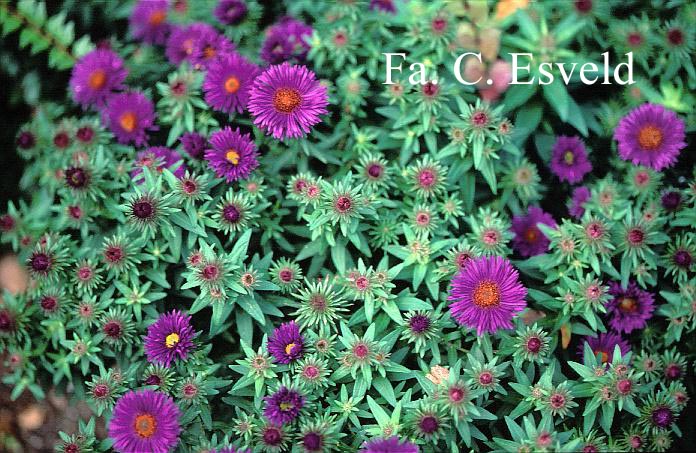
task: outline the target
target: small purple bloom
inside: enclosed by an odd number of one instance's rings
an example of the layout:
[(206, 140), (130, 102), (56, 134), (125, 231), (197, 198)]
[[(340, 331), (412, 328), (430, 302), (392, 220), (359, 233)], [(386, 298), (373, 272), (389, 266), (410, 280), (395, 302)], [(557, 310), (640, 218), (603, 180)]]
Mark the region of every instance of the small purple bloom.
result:
[(156, 44), (160, 45), (165, 44), (170, 27), (167, 21), (168, 7), (168, 0), (138, 0), (130, 16), (130, 30), (135, 39), (151, 44)]
[(618, 143), (619, 156), (624, 160), (630, 161), (637, 165), (642, 165), (650, 167), (657, 171), (670, 167), (675, 163), (681, 150), (686, 146), (685, 139), (685, 124), (674, 112), (666, 109), (661, 105), (646, 103), (634, 109), (621, 119), (614, 132), (614, 138)]
[(195, 335), (193, 328), (190, 323), (191, 317), (177, 310), (174, 310), (166, 314), (161, 315), (153, 324), (148, 327), (148, 332), (144, 340), (144, 347), (148, 362), (169, 367), (174, 360), (186, 360), (194, 345), (192, 341)]
[(205, 158), (208, 162), (209, 166), (214, 170), (217, 177), (225, 178), (228, 183), (237, 180), (247, 178), (258, 165), (256, 147), (249, 134), (242, 134), (238, 128), (233, 131), (229, 126), (212, 134), (209, 141), (213, 148), (205, 151)]
[(202, 157), (204, 152), (208, 145), (207, 139), (202, 135), (195, 132), (185, 132), (179, 139), (184, 149), (192, 158), (199, 159)]
[(73, 68), (69, 84), (75, 101), (85, 108), (92, 106), (102, 107), (109, 95), (113, 92), (124, 88), (123, 82), (126, 78), (128, 73), (121, 58), (114, 51), (97, 49), (86, 54), (77, 62)]
[(587, 343), (595, 355), (599, 354), (601, 358), (601, 363), (610, 363), (613, 356), (615, 346), (618, 345), (622, 356), (626, 355), (630, 350), (630, 346), (618, 333), (612, 332), (605, 333), (601, 333), (596, 337), (585, 337), (578, 347), (578, 353), (581, 358), (584, 354), (584, 344)]
[(203, 85), (206, 103), (215, 110), (230, 114), (235, 112), (242, 113), (246, 107), (249, 100), (249, 93), (255, 78), (259, 75), (260, 71), (258, 67), (236, 52), (232, 52), (221, 56), (208, 66), (208, 70)]
[(133, 143), (138, 146), (144, 145), (147, 141), (147, 130), (157, 130), (155, 123), (155, 115), (154, 106), (151, 100), (142, 93), (137, 92), (126, 92), (113, 95), (107, 99), (106, 107), (102, 113), (102, 120), (116, 137), (119, 143)]
[(359, 453), (419, 453), (419, 449), (418, 446), (406, 440), (402, 441), (396, 436), (385, 438), (381, 438), (373, 439), (365, 443)]
[(670, 212), (673, 212), (678, 210), (682, 202), (682, 198), (681, 193), (677, 191), (671, 190), (664, 193), (661, 198), (661, 203), (664, 209)]
[(569, 213), (574, 217), (578, 219), (582, 217), (585, 211), (584, 205), (591, 198), (591, 194), (589, 188), (585, 186), (579, 186), (581, 187), (576, 187), (573, 191), (571, 203), (569, 207)]
[(397, 10), (394, 0), (370, 0), (370, 10), (377, 10), (388, 13), (392, 14), (396, 14)]
[(213, 12), (218, 21), (224, 25), (232, 25), (240, 23), (248, 12), (248, 8), (244, 0), (219, 0), (219, 1)]
[(515, 216), (512, 221), (512, 225), (511, 229), (515, 236), (513, 240), (513, 245), (516, 251), (523, 257), (529, 257), (545, 253), (548, 249), (550, 241), (538, 227), (537, 224), (541, 223), (553, 228), (556, 228), (556, 223), (552, 216), (538, 207), (529, 207), (527, 215), (523, 216)]
[(286, 364), (299, 359), (303, 356), (304, 346), (304, 340), (295, 321), (282, 324), (275, 329), (267, 344), (268, 351), (274, 358), (277, 363)]
[(204, 23), (194, 23), (187, 26), (176, 26), (173, 30), (167, 41), (165, 53), (167, 57), (172, 64), (178, 65), (184, 61), (192, 61), (196, 43), (202, 33), (216, 33), (213, 27)]
[(180, 154), (174, 150), (164, 147), (159, 146), (157, 147), (151, 147), (137, 154), (133, 169), (130, 176), (134, 178), (142, 173), (142, 168), (147, 167), (153, 172), (160, 172), (166, 168), (170, 168), (178, 162), (182, 163), (171, 172), (178, 178), (184, 177), (186, 167)]
[(615, 297), (606, 305), (611, 316), (609, 323), (612, 328), (618, 332), (622, 332), (629, 333), (634, 330), (644, 328), (651, 317), (654, 309), (654, 296), (650, 293), (641, 289), (635, 282), (630, 282), (625, 290), (618, 282), (610, 282), (609, 294)]
[(313, 31), (311, 27), (301, 22), (290, 17), (285, 17), (267, 30), (266, 35), (261, 51), (261, 59), (271, 65), (276, 65), (292, 59), (299, 63), (305, 63), (307, 54), (310, 49), (307, 39), (312, 35)]
[(585, 175), (592, 170), (592, 166), (588, 159), (586, 150), (583, 143), (579, 137), (573, 136), (559, 136), (556, 141), (553, 147), (551, 161), (551, 171), (562, 181), (566, 181), (572, 184), (582, 181)]
[(264, 398), (265, 403), (264, 416), (272, 423), (279, 425), (290, 423), (298, 416), (304, 405), (305, 399), (301, 394), (294, 390), (282, 386), (277, 392), (270, 396)]
[(218, 33), (214, 28), (202, 28), (194, 43), (191, 60), (195, 67), (200, 68), (208, 68), (216, 59), (222, 55), (230, 53), (235, 50), (235, 46), (225, 35)]
[(276, 138), (280, 139), (301, 137), (308, 133), (311, 127), (320, 122), (320, 115), (327, 113), (328, 97), (326, 88), (316, 80), (315, 74), (304, 66), (293, 66), (288, 63), (269, 67), (255, 79), (248, 108), (254, 119), (254, 124)]

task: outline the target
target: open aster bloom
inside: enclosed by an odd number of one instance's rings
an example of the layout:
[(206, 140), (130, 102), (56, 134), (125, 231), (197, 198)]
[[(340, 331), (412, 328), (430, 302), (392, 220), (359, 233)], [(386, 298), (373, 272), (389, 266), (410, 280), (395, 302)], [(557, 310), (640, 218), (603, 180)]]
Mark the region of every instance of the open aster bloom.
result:
[(209, 66), (203, 85), (206, 103), (215, 110), (231, 114), (235, 112), (242, 113), (246, 107), (249, 99), (249, 92), (256, 76), (260, 73), (260, 69), (244, 57), (235, 52), (231, 52), (220, 56), (213, 62)]
[(574, 217), (578, 219), (581, 218), (585, 211), (584, 204), (590, 199), (591, 195), (589, 188), (585, 186), (581, 186), (574, 189), (572, 195), (571, 203), (569, 207), (569, 213)]
[(191, 60), (195, 67), (199, 68), (201, 67), (206, 68), (220, 56), (235, 51), (235, 45), (224, 35), (219, 33), (212, 27), (207, 27), (202, 29), (194, 41), (193, 52), (192, 50)]
[(220, 23), (227, 25), (233, 25), (238, 23), (244, 19), (248, 11), (248, 8), (244, 0), (219, 0), (219, 1), (213, 12), (213, 13)]
[(204, 33), (215, 33), (214, 28), (208, 24), (204, 23), (194, 23), (187, 26), (176, 26), (172, 31), (167, 41), (165, 52), (166, 56), (172, 64), (178, 65), (184, 61), (192, 61), (196, 41)]
[(261, 58), (269, 64), (274, 65), (279, 64), (294, 58), (297, 62), (304, 63), (310, 47), (306, 39), (310, 37), (313, 31), (311, 27), (301, 22), (290, 17), (285, 17), (267, 31), (265, 39), (261, 49)]
[(608, 302), (608, 306), (611, 316), (609, 323), (612, 328), (618, 332), (622, 332), (629, 333), (636, 329), (641, 329), (645, 327), (648, 319), (652, 318), (654, 298), (652, 294), (641, 289), (635, 282), (631, 281), (625, 289), (617, 282), (611, 282), (609, 292), (614, 298)]
[(170, 27), (167, 21), (168, 5), (168, 0), (139, 0), (133, 9), (130, 18), (130, 27), (132, 35), (137, 39), (150, 44), (156, 44), (161, 45), (165, 44)]
[(113, 95), (108, 98), (106, 107), (102, 113), (103, 121), (109, 128), (116, 137), (119, 142), (124, 144), (131, 143), (140, 146), (147, 142), (147, 131), (157, 129), (154, 123), (155, 119), (154, 104), (142, 92), (126, 92)]
[(208, 145), (206, 137), (202, 135), (195, 132), (185, 132), (179, 139), (184, 149), (192, 158), (199, 159), (203, 156), (204, 152)]
[(178, 359), (186, 360), (189, 353), (194, 347), (193, 340), (195, 333), (190, 323), (191, 316), (176, 310), (170, 312), (162, 315), (152, 324), (148, 328), (148, 332), (144, 340), (144, 347), (147, 358), (150, 363), (154, 363), (169, 367), (173, 361)]
[(453, 278), (449, 298), (451, 315), (459, 324), (476, 329), (478, 336), (485, 332), (495, 332), (501, 328), (513, 328), (511, 321), (514, 314), (523, 310), (526, 306), (525, 298), (527, 293), (526, 288), (520, 283), (518, 271), (513, 267), (507, 259), (496, 256), (471, 258), (466, 266), (459, 271)]
[(293, 389), (281, 386), (279, 390), (272, 395), (264, 398), (265, 403), (264, 416), (272, 423), (279, 425), (283, 425), (292, 422), (299, 414), (304, 405), (305, 399), (300, 393)]
[(254, 118), (254, 124), (269, 133), (275, 138), (280, 139), (301, 137), (308, 133), (312, 126), (320, 122), (320, 115), (327, 113), (328, 97), (326, 87), (320, 84), (316, 79), (315, 74), (304, 66), (293, 66), (286, 62), (280, 65), (271, 66), (255, 79), (248, 108)]
[(630, 346), (618, 333), (610, 332), (605, 333), (601, 333), (596, 337), (587, 337), (578, 345), (578, 353), (580, 357), (583, 357), (585, 343), (588, 343), (591, 349), (595, 355), (599, 354), (601, 358), (602, 363), (607, 363), (611, 362), (613, 355), (615, 346), (618, 345), (620, 349), (622, 356), (626, 354), (630, 351)]
[(587, 153), (583, 143), (577, 136), (559, 136), (556, 141), (553, 147), (551, 161), (551, 171), (562, 181), (566, 181), (572, 184), (582, 181), (585, 175), (592, 170), (592, 166), (587, 157)]
[(385, 438), (381, 438), (373, 439), (365, 443), (359, 453), (419, 453), (419, 449), (418, 446), (406, 440), (402, 441), (396, 436)]
[(229, 126), (212, 134), (209, 140), (212, 147), (205, 152), (205, 158), (218, 177), (224, 178), (229, 182), (247, 178), (258, 165), (256, 147), (249, 134), (242, 134), (238, 128), (233, 131)]
[(274, 330), (273, 334), (268, 340), (267, 350), (274, 358), (277, 363), (286, 364), (301, 358), (303, 356), (304, 344), (304, 340), (295, 321), (282, 324)]
[(618, 151), (621, 158), (637, 165), (644, 165), (658, 171), (671, 166), (675, 163), (681, 150), (686, 146), (685, 139), (685, 124), (674, 112), (666, 109), (661, 105), (646, 103), (634, 109), (621, 119), (614, 132), (614, 138), (618, 143)]
[(529, 257), (545, 253), (548, 249), (550, 241), (537, 226), (538, 223), (542, 223), (551, 227), (555, 227), (556, 223), (552, 216), (538, 207), (530, 207), (526, 216), (515, 216), (512, 221), (511, 231), (516, 235), (513, 239), (513, 247), (524, 257)]
[(143, 151), (138, 152), (131, 175), (134, 178), (142, 173), (142, 168), (146, 167), (155, 172), (160, 172), (166, 168), (170, 168), (178, 162), (181, 164), (172, 171), (175, 176), (179, 178), (183, 177), (186, 171), (186, 167), (182, 160), (181, 155), (176, 151), (166, 147), (158, 146), (156, 147), (151, 147)]
[(129, 391), (118, 400), (114, 408), (108, 429), (108, 434), (114, 443), (114, 449), (122, 453), (140, 453), (144, 452), (157, 453), (165, 453), (170, 451), (178, 444), (180, 429), (179, 420), (180, 410), (171, 398), (163, 393), (150, 390), (142, 390), (140, 391)]
[(124, 65), (123, 61), (115, 52), (105, 49), (96, 49), (83, 56), (74, 66), (69, 84), (75, 101), (85, 108), (94, 105), (98, 107), (103, 106), (107, 98), (113, 91), (123, 89), (123, 82), (127, 76), (128, 72)]

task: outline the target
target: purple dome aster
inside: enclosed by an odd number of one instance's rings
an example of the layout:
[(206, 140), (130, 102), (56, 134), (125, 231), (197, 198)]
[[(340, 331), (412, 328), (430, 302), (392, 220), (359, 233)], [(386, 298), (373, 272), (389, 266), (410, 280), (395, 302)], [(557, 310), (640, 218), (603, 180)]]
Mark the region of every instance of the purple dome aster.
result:
[(288, 63), (269, 67), (256, 78), (251, 93), (251, 98), (248, 104), (248, 109), (254, 117), (254, 124), (276, 138), (280, 139), (300, 137), (308, 133), (311, 127), (320, 122), (320, 115), (327, 113), (328, 97), (326, 87), (320, 84), (316, 79), (315, 74), (304, 66), (293, 66)]
[(470, 259), (466, 267), (462, 268), (453, 278), (450, 293), (448, 300), (453, 301), (449, 306), (452, 317), (461, 325), (476, 329), (478, 336), (485, 332), (495, 332), (501, 328), (512, 328), (511, 320), (514, 314), (523, 310), (526, 306), (525, 298), (527, 293), (526, 288), (520, 283), (518, 272), (505, 258), (495, 256), (474, 258)]
[(595, 355), (600, 354), (602, 363), (606, 363), (611, 362), (615, 346), (618, 345), (620, 349), (622, 356), (626, 354), (630, 351), (630, 346), (618, 333), (612, 332), (608, 332), (606, 333), (601, 333), (596, 337), (585, 337), (578, 347), (578, 353), (580, 357), (583, 357), (584, 351), (584, 344), (588, 343), (591, 349)]
[(148, 362), (169, 367), (174, 360), (180, 359), (185, 361), (189, 353), (193, 348), (193, 340), (195, 333), (190, 323), (191, 317), (177, 310), (161, 315), (153, 324), (148, 327), (148, 332), (144, 340), (144, 347)]
[(107, 98), (113, 91), (123, 89), (123, 82), (127, 76), (128, 72), (124, 65), (123, 61), (114, 51), (98, 49), (86, 54), (77, 62), (73, 68), (69, 84), (71, 89), (74, 101), (86, 108), (93, 105), (99, 107), (103, 106)]
[(664, 193), (661, 197), (661, 203), (664, 209), (670, 212), (673, 212), (678, 210), (682, 202), (682, 197), (680, 192), (672, 190)]
[(202, 157), (205, 150), (208, 146), (208, 142), (206, 138), (202, 135), (195, 132), (185, 132), (179, 139), (186, 152), (193, 158), (198, 159)]
[(185, 165), (180, 154), (174, 150), (164, 147), (151, 147), (137, 154), (133, 169), (130, 176), (133, 178), (142, 173), (142, 168), (146, 167), (155, 172), (160, 172), (166, 168), (170, 168), (178, 162), (182, 163), (172, 172), (176, 177), (180, 178), (184, 176), (186, 169)]
[(611, 315), (609, 323), (612, 328), (618, 332), (622, 332), (629, 333), (634, 330), (644, 328), (651, 317), (654, 309), (654, 296), (650, 293), (641, 289), (635, 282), (630, 282), (625, 290), (618, 282), (610, 282), (609, 294), (615, 297), (606, 305)]
[(551, 171), (562, 181), (566, 181), (572, 184), (582, 181), (583, 177), (592, 170), (592, 166), (588, 159), (586, 150), (583, 143), (579, 137), (573, 136), (559, 136), (556, 141), (553, 147), (551, 161)]
[(513, 245), (516, 251), (523, 257), (529, 257), (545, 253), (548, 249), (550, 241), (537, 226), (538, 223), (542, 223), (551, 227), (556, 227), (556, 223), (552, 216), (538, 207), (529, 207), (527, 216), (515, 216), (512, 221), (511, 231), (516, 235), (513, 239)]
[(276, 65), (287, 61), (294, 58), (298, 63), (304, 63), (310, 46), (306, 40), (312, 35), (313, 31), (311, 27), (301, 22), (290, 17), (285, 17), (267, 30), (265, 39), (261, 49), (261, 59), (271, 65)]
[(236, 52), (222, 55), (209, 65), (203, 85), (206, 103), (215, 110), (230, 114), (234, 112), (242, 113), (246, 107), (249, 99), (249, 93), (254, 80), (261, 71), (257, 66)]
[(201, 67), (206, 68), (220, 56), (226, 54), (233, 52), (236, 46), (225, 36), (219, 33), (214, 28), (203, 28), (196, 39), (194, 40), (194, 44), (191, 59), (195, 67)]
[(569, 213), (574, 217), (578, 219), (582, 217), (585, 211), (584, 204), (590, 199), (591, 195), (589, 188), (585, 186), (576, 187), (573, 191), (571, 203), (569, 207)]
[(381, 438), (373, 439), (365, 443), (359, 453), (419, 453), (419, 449), (417, 445), (405, 440), (403, 442), (396, 436), (385, 438)]
[(120, 143), (133, 143), (138, 146), (144, 145), (147, 141), (147, 130), (156, 130), (157, 128), (154, 123), (155, 117), (154, 105), (150, 99), (140, 92), (126, 92), (113, 95), (108, 98), (106, 107), (102, 113), (102, 120), (116, 137)]
[(614, 138), (618, 143), (618, 151), (621, 158), (637, 165), (644, 165), (659, 171), (674, 164), (677, 159), (681, 149), (685, 147), (685, 124), (676, 114), (660, 105), (646, 103), (634, 109), (621, 119), (614, 132)]
[(233, 131), (229, 126), (219, 131), (214, 132), (211, 136), (209, 141), (213, 148), (205, 151), (205, 158), (218, 177), (225, 178), (228, 183), (240, 179), (244, 179), (248, 177), (254, 169), (258, 167), (256, 147), (249, 134), (242, 134), (238, 128)]
[(180, 429), (179, 420), (180, 410), (171, 398), (164, 393), (147, 390), (130, 391), (122, 396), (117, 402), (114, 408), (108, 429), (108, 436), (114, 441), (113, 448), (122, 453), (140, 453), (144, 452), (159, 453), (166, 453), (173, 449), (178, 444)]
[(282, 324), (275, 329), (267, 344), (268, 351), (274, 358), (277, 363), (287, 364), (302, 357), (304, 348), (304, 340), (295, 321)]
[(138, 0), (132, 11), (130, 18), (130, 29), (134, 38), (150, 44), (156, 44), (161, 45), (165, 44), (170, 27), (167, 21), (168, 7), (168, 0)]
[(172, 31), (167, 41), (165, 53), (167, 57), (172, 64), (178, 65), (184, 61), (192, 61), (195, 45), (201, 34), (205, 32), (210, 33), (215, 33), (215, 29), (210, 25), (203, 23), (194, 23), (187, 26), (176, 26)]
[(370, 0), (370, 10), (377, 10), (389, 13), (394, 15), (397, 11), (396, 6), (394, 0)]
[(290, 423), (298, 416), (304, 405), (305, 400), (303, 396), (295, 390), (282, 386), (277, 392), (270, 396), (264, 398), (265, 403), (264, 416), (272, 423), (279, 425)]
[(213, 12), (213, 13), (220, 23), (227, 25), (233, 25), (242, 21), (248, 12), (248, 8), (244, 0), (219, 0), (219, 1)]

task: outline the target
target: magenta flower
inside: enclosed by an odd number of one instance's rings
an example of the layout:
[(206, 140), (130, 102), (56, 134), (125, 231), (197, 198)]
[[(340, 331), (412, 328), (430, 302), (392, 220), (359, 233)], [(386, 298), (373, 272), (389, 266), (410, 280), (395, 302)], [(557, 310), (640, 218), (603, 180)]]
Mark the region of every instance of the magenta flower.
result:
[(114, 450), (123, 453), (140, 453), (144, 452), (159, 453), (166, 453), (174, 449), (178, 443), (181, 429), (179, 423), (180, 410), (171, 398), (164, 393), (147, 390), (135, 391), (131, 390), (120, 398), (115, 405), (108, 428), (108, 436), (112, 439)]
[(290, 423), (296, 419), (304, 405), (305, 400), (303, 396), (295, 390), (281, 386), (277, 392), (270, 396), (264, 398), (265, 404), (264, 415), (272, 424), (281, 425)]
[(224, 25), (232, 25), (237, 24), (242, 21), (248, 12), (248, 8), (244, 0), (219, 0), (219, 1), (213, 12), (218, 21)]
[(154, 106), (151, 100), (141, 93), (142, 92), (126, 92), (113, 95), (108, 98), (106, 106), (102, 113), (102, 120), (116, 137), (120, 143), (133, 143), (138, 146), (144, 145), (147, 141), (147, 130), (157, 130), (155, 123), (155, 115)]
[(583, 143), (579, 137), (559, 136), (556, 141), (553, 147), (551, 161), (551, 171), (562, 181), (566, 181), (572, 184), (582, 181), (585, 175), (592, 170), (592, 166), (588, 159), (586, 150)]
[(494, 256), (473, 258), (453, 277), (450, 293), (448, 300), (452, 301), (449, 307), (452, 317), (461, 325), (476, 329), (478, 336), (487, 331), (493, 333), (502, 328), (513, 328), (511, 320), (514, 315), (522, 311), (526, 306), (525, 298), (527, 293), (526, 288), (520, 283), (518, 271), (505, 258)]
[(85, 108), (92, 106), (102, 107), (109, 95), (116, 91), (124, 88), (123, 82), (127, 76), (128, 72), (124, 65), (123, 61), (113, 50), (97, 49), (86, 54), (77, 62), (73, 68), (69, 84), (71, 89), (74, 100)]
[(585, 186), (581, 186), (574, 189), (572, 195), (571, 203), (569, 207), (569, 213), (574, 217), (578, 219), (582, 217), (585, 211), (584, 205), (591, 198), (591, 194), (589, 188)]
[(160, 172), (166, 168), (170, 168), (178, 162), (181, 164), (172, 171), (175, 176), (179, 178), (184, 176), (186, 169), (185, 165), (180, 154), (174, 150), (164, 147), (151, 147), (137, 154), (133, 169), (130, 176), (134, 178), (142, 173), (142, 169), (145, 167), (149, 168), (152, 172)]
[(614, 132), (614, 138), (618, 143), (618, 151), (621, 158), (637, 165), (647, 166), (657, 171), (670, 167), (677, 161), (680, 151), (686, 146), (685, 139), (685, 124), (674, 112), (666, 109), (661, 105), (646, 103), (634, 109), (621, 119)]
[(224, 35), (219, 33), (211, 27), (207, 27), (201, 29), (199, 34), (194, 41), (193, 49), (191, 57), (191, 60), (195, 67), (200, 68), (208, 68), (216, 59), (222, 55), (230, 53), (235, 50), (235, 45)]
[(397, 10), (394, 0), (370, 0), (370, 10), (377, 10), (388, 13), (392, 14), (396, 14)]
[(611, 362), (615, 346), (618, 345), (620, 349), (622, 356), (627, 354), (630, 350), (629, 344), (617, 333), (611, 332), (601, 333), (596, 337), (585, 337), (578, 347), (578, 353), (581, 358), (584, 354), (584, 344), (588, 343), (591, 349), (595, 355), (600, 354), (602, 364)]
[(254, 119), (254, 124), (276, 138), (280, 139), (301, 137), (310, 131), (311, 127), (320, 122), (320, 115), (327, 113), (328, 97), (326, 87), (320, 84), (316, 79), (315, 74), (304, 66), (293, 66), (288, 63), (270, 67), (255, 79), (248, 108)]
[(361, 448), (360, 453), (419, 453), (419, 449), (418, 446), (406, 440), (402, 441), (396, 436), (385, 438), (379, 438), (368, 441)]
[(209, 139), (212, 149), (208, 149), (205, 153), (205, 158), (208, 162), (209, 166), (214, 170), (217, 177), (225, 178), (228, 183), (237, 180), (247, 178), (258, 165), (256, 147), (249, 134), (242, 134), (238, 128), (233, 131), (229, 126), (219, 131), (214, 132)]
[(310, 49), (307, 39), (312, 35), (313, 31), (311, 27), (301, 22), (290, 17), (285, 17), (271, 27), (266, 33), (265, 39), (261, 49), (261, 59), (271, 65), (280, 64), (293, 59), (297, 62), (302, 63), (306, 61), (307, 54)]
[(193, 340), (195, 333), (190, 323), (191, 317), (177, 310), (174, 310), (166, 314), (160, 315), (158, 319), (153, 324), (148, 327), (148, 332), (144, 340), (144, 347), (148, 362), (158, 364), (168, 368), (174, 360), (181, 360), (185, 361), (194, 347)]
[(609, 323), (612, 328), (618, 332), (622, 332), (629, 333), (634, 330), (644, 328), (647, 324), (647, 320), (651, 318), (654, 308), (654, 296), (650, 293), (641, 289), (635, 282), (631, 281), (625, 289), (617, 282), (610, 282), (609, 294), (615, 297), (606, 304), (611, 317)]
[(193, 158), (198, 159), (202, 157), (205, 150), (208, 146), (208, 142), (206, 138), (202, 135), (195, 132), (185, 132), (179, 139), (185, 151)]
[(209, 65), (203, 85), (206, 103), (215, 110), (230, 114), (235, 112), (242, 113), (246, 107), (249, 99), (249, 93), (255, 78), (261, 72), (258, 67), (236, 52), (222, 55)]
[(304, 340), (295, 321), (292, 321), (288, 323), (284, 323), (274, 330), (273, 335), (268, 339), (267, 350), (272, 355), (277, 363), (286, 364), (299, 359), (303, 356), (304, 346)]
[(194, 23), (187, 26), (175, 26), (167, 41), (165, 53), (167, 57), (172, 64), (178, 65), (184, 61), (192, 61), (196, 43), (199, 38), (204, 32), (209, 33), (216, 33), (213, 27), (205, 23)]
[(151, 44), (156, 44), (161, 45), (165, 44), (170, 27), (167, 21), (168, 7), (168, 0), (138, 0), (130, 16), (130, 27), (131, 33), (135, 39)]
[(518, 253), (524, 257), (529, 257), (545, 253), (548, 249), (550, 241), (538, 227), (537, 224), (542, 223), (551, 227), (556, 227), (556, 223), (552, 216), (538, 207), (529, 207), (527, 216), (515, 216), (512, 221), (512, 225), (511, 229), (515, 236), (513, 239), (513, 246)]

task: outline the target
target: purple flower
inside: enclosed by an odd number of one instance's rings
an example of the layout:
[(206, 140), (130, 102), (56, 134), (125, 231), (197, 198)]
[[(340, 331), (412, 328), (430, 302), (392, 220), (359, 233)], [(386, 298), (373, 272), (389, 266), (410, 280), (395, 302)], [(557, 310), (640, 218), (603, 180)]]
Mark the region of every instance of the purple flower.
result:
[(514, 314), (523, 310), (526, 306), (525, 298), (527, 293), (526, 288), (520, 283), (518, 272), (506, 258), (494, 256), (473, 258), (452, 278), (452, 285), (448, 299), (454, 302), (449, 305), (452, 317), (460, 324), (476, 329), (478, 336), (485, 332), (495, 332), (501, 328), (512, 328), (511, 320)]
[(682, 197), (679, 191), (670, 190), (664, 193), (661, 197), (661, 203), (664, 209), (669, 212), (673, 212), (678, 210), (682, 202)]
[(202, 157), (204, 152), (208, 145), (207, 139), (202, 135), (195, 132), (185, 132), (179, 139), (186, 152), (193, 158), (198, 159)]
[(627, 354), (630, 350), (629, 344), (617, 333), (611, 332), (606, 333), (601, 333), (596, 337), (590, 337), (586, 336), (580, 344), (578, 348), (578, 353), (580, 357), (583, 357), (584, 351), (584, 344), (587, 343), (595, 355), (600, 354), (602, 364), (611, 362), (615, 346), (618, 345), (620, 349), (622, 356)]
[(244, 450), (240, 449), (235, 448), (237, 447), (231, 446), (227, 446), (229, 447), (224, 447), (219, 449), (215, 449), (210, 453), (251, 453), (251, 451), (247, 449)]
[(589, 200), (591, 196), (589, 188), (585, 186), (579, 186), (581, 187), (576, 187), (573, 191), (571, 203), (569, 207), (569, 213), (574, 217), (578, 219), (582, 217), (585, 211), (584, 204)]
[(629, 282), (628, 287), (624, 289), (618, 282), (611, 282), (608, 293), (615, 297), (607, 304), (611, 317), (609, 323), (612, 328), (618, 332), (622, 332), (629, 333), (636, 329), (641, 329), (645, 327), (648, 319), (652, 318), (654, 298), (652, 294), (639, 288), (635, 282)]
[(249, 134), (242, 134), (238, 128), (233, 131), (229, 126), (219, 131), (214, 132), (211, 136), (209, 141), (213, 148), (205, 151), (205, 158), (218, 177), (225, 178), (228, 183), (237, 180), (247, 178), (258, 165), (256, 147)]
[(108, 435), (113, 441), (114, 450), (124, 453), (140, 453), (144, 452), (159, 453), (171, 452), (178, 443), (180, 430), (179, 420), (180, 410), (171, 398), (164, 393), (147, 390), (130, 391), (122, 396), (117, 402), (114, 408), (108, 429)]
[(566, 181), (573, 184), (581, 181), (586, 174), (592, 170), (592, 166), (587, 157), (587, 153), (583, 143), (579, 137), (559, 136), (556, 141), (553, 147), (551, 161), (551, 171), (562, 181)]
[(170, 26), (166, 20), (168, 11), (168, 0), (139, 0), (132, 11), (130, 18), (130, 29), (134, 38), (150, 44), (157, 44), (161, 45), (165, 43)]
[(144, 340), (144, 347), (148, 362), (169, 367), (173, 361), (178, 359), (186, 361), (189, 352), (194, 348), (193, 341), (195, 333), (190, 323), (191, 317), (177, 310), (174, 310), (166, 314), (160, 315), (158, 319), (153, 324), (148, 327), (148, 332)]
[(359, 453), (419, 453), (419, 449), (417, 445), (405, 440), (403, 442), (396, 436), (385, 438), (381, 438), (373, 439), (365, 443)]
[(249, 99), (249, 93), (254, 80), (261, 71), (258, 67), (236, 52), (222, 55), (209, 65), (203, 85), (206, 103), (215, 110), (230, 114), (234, 112), (242, 113), (246, 107)]
[(276, 362), (282, 364), (287, 364), (302, 357), (304, 348), (304, 340), (295, 321), (282, 324), (274, 330), (272, 335), (268, 340), (267, 348), (269, 353), (273, 356)]
[(102, 113), (102, 120), (116, 137), (120, 143), (133, 143), (138, 146), (144, 145), (147, 141), (147, 130), (156, 130), (157, 128), (154, 123), (155, 117), (154, 105), (150, 99), (140, 92), (126, 92), (113, 95), (107, 99), (106, 107)]
[(248, 109), (254, 117), (254, 124), (276, 138), (280, 139), (300, 137), (308, 133), (311, 127), (320, 122), (320, 115), (327, 113), (328, 97), (326, 88), (317, 81), (314, 73), (303, 66), (293, 66), (288, 63), (284, 63), (280, 65), (271, 66), (256, 78), (251, 93), (251, 98), (248, 104)]
[(261, 49), (261, 59), (271, 65), (276, 65), (287, 61), (294, 58), (298, 63), (304, 63), (310, 47), (306, 39), (312, 35), (313, 31), (311, 27), (301, 22), (290, 17), (285, 17), (267, 30), (265, 39)]
[(194, 41), (194, 44), (191, 59), (195, 67), (201, 67), (206, 68), (220, 56), (226, 54), (233, 52), (236, 46), (224, 36), (212, 28), (202, 28), (198, 36)]
[(165, 53), (167, 57), (172, 64), (178, 65), (184, 61), (192, 61), (196, 43), (199, 38), (204, 32), (209, 33), (216, 33), (213, 27), (204, 23), (194, 23), (187, 26), (176, 26), (173, 30), (167, 41)]
[(123, 82), (127, 76), (128, 72), (124, 65), (123, 60), (114, 52), (110, 50), (96, 49), (83, 56), (74, 66), (69, 84), (72, 92), (74, 101), (84, 108), (94, 105), (98, 107), (103, 106), (107, 98), (113, 91), (123, 89)]
[(618, 151), (621, 158), (637, 165), (642, 165), (650, 167), (657, 171), (673, 165), (676, 161), (681, 150), (686, 146), (685, 139), (685, 124), (676, 114), (660, 105), (646, 103), (634, 109), (621, 119), (614, 132), (614, 138), (618, 143)]
[(233, 25), (239, 23), (246, 15), (248, 11), (248, 8), (244, 0), (219, 0), (219, 1), (213, 12), (213, 13), (220, 23), (227, 25)]
[(272, 423), (279, 425), (290, 423), (298, 416), (304, 405), (305, 399), (301, 394), (294, 390), (281, 386), (277, 392), (270, 396), (264, 398), (265, 403), (264, 416)]
[(186, 170), (186, 166), (182, 161), (181, 155), (174, 150), (162, 146), (158, 147), (151, 147), (137, 154), (133, 169), (130, 176), (133, 178), (142, 173), (142, 168), (147, 167), (153, 172), (160, 172), (166, 168), (170, 168), (178, 162), (182, 163), (172, 172), (176, 177), (180, 178), (184, 176)]
[(377, 10), (389, 13), (394, 15), (397, 11), (394, 0), (370, 0), (370, 10)]
[(515, 216), (512, 221), (512, 231), (515, 235), (513, 241), (513, 245), (516, 251), (523, 257), (529, 257), (545, 253), (548, 249), (550, 241), (537, 226), (538, 223), (542, 223), (551, 227), (556, 227), (556, 222), (550, 214), (546, 213), (539, 207), (529, 207), (527, 216)]

